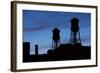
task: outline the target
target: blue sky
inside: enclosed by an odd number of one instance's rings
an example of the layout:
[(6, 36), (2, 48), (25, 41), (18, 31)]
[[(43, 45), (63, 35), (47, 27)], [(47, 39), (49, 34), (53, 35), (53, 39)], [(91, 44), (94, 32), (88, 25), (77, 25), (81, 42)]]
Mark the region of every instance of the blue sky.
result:
[(61, 40), (60, 38), (61, 43), (69, 43), (70, 35), (71, 19), (75, 17), (79, 19), (80, 32), (81, 40), (83, 45), (88, 46), (91, 44), (91, 38), (90, 40), (91, 34), (91, 14), (89, 13), (84, 13), (68, 12), (63, 12), (47, 11), (43, 11), (27, 10), (23, 10), (23, 41), (26, 42), (30, 42), (31, 51), (29, 52), (32, 54), (34, 54), (35, 49), (33, 48), (35, 48), (35, 44), (38, 44), (39, 46), (39, 54), (41, 54), (46, 53), (48, 49), (51, 49), (52, 43), (52, 31), (55, 27), (56, 28), (60, 29), (60, 34)]

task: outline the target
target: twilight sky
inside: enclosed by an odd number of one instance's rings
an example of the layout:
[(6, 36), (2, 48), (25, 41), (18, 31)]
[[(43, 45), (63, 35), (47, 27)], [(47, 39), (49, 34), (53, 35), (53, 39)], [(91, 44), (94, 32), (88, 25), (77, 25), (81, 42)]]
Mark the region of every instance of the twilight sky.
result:
[(39, 46), (39, 54), (47, 53), (47, 50), (50, 49), (51, 49), (52, 43), (52, 30), (57, 27), (59, 30), (60, 28), (60, 34), (61, 40), (60, 38), (61, 43), (69, 43), (70, 35), (70, 26), (71, 28), (70, 24), (71, 26), (70, 20), (75, 17), (79, 19), (80, 32), (81, 40), (83, 45), (88, 46), (91, 44), (91, 38), (90, 40), (91, 34), (91, 14), (89, 13), (84, 13), (68, 12), (61, 12), (47, 11), (43, 11), (27, 10), (23, 10), (23, 41), (26, 42), (30, 42), (30, 47), (31, 49), (30, 53), (33, 54), (34, 54), (35, 49), (33, 48), (35, 48), (35, 44), (38, 44)]

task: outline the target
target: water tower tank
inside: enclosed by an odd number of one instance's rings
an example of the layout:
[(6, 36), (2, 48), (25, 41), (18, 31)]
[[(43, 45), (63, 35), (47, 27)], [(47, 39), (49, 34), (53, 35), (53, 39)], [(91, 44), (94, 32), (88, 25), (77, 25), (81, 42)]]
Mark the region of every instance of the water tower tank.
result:
[(71, 21), (71, 31), (74, 32), (78, 32), (79, 28), (79, 24), (78, 26), (79, 22), (79, 20), (77, 18), (73, 18)]
[(53, 29), (53, 39), (55, 42), (59, 40), (60, 40), (60, 30), (58, 28), (54, 28), (56, 29)]

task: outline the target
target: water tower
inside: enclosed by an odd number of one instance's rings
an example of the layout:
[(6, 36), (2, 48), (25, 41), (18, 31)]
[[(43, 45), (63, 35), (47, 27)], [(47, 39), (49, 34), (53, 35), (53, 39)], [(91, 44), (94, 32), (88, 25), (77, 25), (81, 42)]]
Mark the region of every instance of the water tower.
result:
[(54, 28), (52, 32), (53, 32), (52, 43), (52, 49), (55, 49), (59, 47), (60, 43), (60, 30), (58, 28)]
[(73, 45), (80, 44), (81, 45), (80, 33), (79, 26), (79, 20), (76, 18), (72, 18), (71, 21), (71, 28), (70, 39), (70, 43)]

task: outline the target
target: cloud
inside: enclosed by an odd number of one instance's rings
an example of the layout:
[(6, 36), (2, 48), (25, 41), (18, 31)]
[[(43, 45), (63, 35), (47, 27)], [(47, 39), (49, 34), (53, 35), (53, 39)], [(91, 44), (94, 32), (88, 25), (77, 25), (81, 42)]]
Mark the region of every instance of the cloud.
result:
[(52, 45), (49, 43), (50, 44), (46, 44), (39, 47), (39, 48), (44, 49), (50, 49)]
[(88, 42), (86, 41), (90, 42), (91, 41), (91, 37), (88, 35), (81, 38), (82, 43), (83, 42)]
[[(49, 28), (53, 28), (57, 27), (60, 28), (58, 27), (62, 28), (60, 27), (67, 28), (68, 28), (66, 24), (63, 23), (65, 22), (60, 22), (59, 24), (52, 21), (47, 20), (43, 20), (38, 22), (34, 24), (33, 23), (31, 27), (25, 27), (23, 30), (23, 32), (34, 32), (44, 29)], [(59, 22), (59, 21), (58, 20), (58, 22)], [(65, 26), (67, 27), (64, 27)]]
[(50, 22), (48, 21), (39, 21), (39, 22), (35, 24), (36, 25), (37, 24), (37, 26), (34, 26), (34, 25), (34, 23), (32, 27), (24, 28), (23, 31), (26, 32), (32, 32), (41, 30), (45, 28), (48, 28), (50, 24)]

